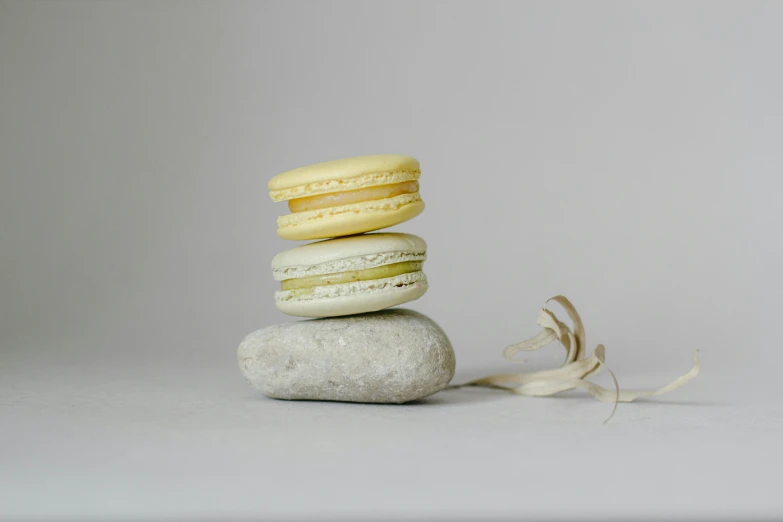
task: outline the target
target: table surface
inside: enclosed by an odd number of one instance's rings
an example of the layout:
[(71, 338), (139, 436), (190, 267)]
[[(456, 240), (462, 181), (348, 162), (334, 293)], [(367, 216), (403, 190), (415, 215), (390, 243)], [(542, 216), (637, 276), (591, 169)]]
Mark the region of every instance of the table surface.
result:
[[(278, 401), (262, 397), (229, 368), (201, 368), (155, 373), (61, 364), (48, 366), (16, 364), (0, 381), (0, 519), (132, 519), (191, 518), (357, 520), (367, 517), (397, 519), (507, 519), (521, 517), (576, 519), (667, 518), (718, 518), (783, 517), (783, 500), (778, 493), (783, 429), (783, 410), (779, 403), (720, 393), (725, 376), (707, 371), (683, 389), (657, 400), (620, 405), (612, 421), (601, 424), (611, 407), (577, 391), (558, 398), (534, 399), (482, 389), (447, 390), (412, 405), (388, 405)], [(673, 375), (625, 376), (628, 382), (661, 383)]]

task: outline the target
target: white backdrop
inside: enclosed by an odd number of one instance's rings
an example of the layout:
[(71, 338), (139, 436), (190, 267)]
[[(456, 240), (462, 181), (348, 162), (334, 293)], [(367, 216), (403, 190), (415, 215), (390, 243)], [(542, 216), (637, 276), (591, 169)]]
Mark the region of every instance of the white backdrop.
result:
[[(590, 516), (783, 516), (783, 500), (770, 494), (783, 426), (777, 368), (783, 361), (775, 336), (781, 275), (780, 206), (783, 128), (781, 3), (454, 2), (1, 2), (0, 7), (0, 458), (0, 518), (27, 517), (338, 517), (571, 516), (584, 501)], [(235, 349), (246, 332), (290, 319), (274, 309), (270, 259), (293, 244), (275, 236), (275, 217), (287, 209), (268, 200), (266, 181), (283, 170), (339, 157), (388, 152), (412, 155), (421, 161), (425, 213), (393, 230), (418, 234), (428, 241), (430, 291), (410, 307), (432, 316), (451, 337), (457, 356), (457, 381), (507, 368), (500, 349), (536, 333), (536, 312), (547, 297), (561, 292), (573, 300), (585, 319), (589, 346), (602, 342), (623, 387), (661, 385), (689, 368), (693, 349), (700, 348), (705, 371), (695, 382), (659, 401), (621, 407), (612, 423), (600, 426), (608, 406), (575, 396), (543, 401), (474, 390), (442, 393), (421, 405), (401, 407), (279, 402), (262, 399), (241, 380)], [(595, 472), (608, 486), (580, 478), (578, 492), (563, 491), (550, 464)], [(560, 349), (531, 356), (533, 369), (560, 362)]]

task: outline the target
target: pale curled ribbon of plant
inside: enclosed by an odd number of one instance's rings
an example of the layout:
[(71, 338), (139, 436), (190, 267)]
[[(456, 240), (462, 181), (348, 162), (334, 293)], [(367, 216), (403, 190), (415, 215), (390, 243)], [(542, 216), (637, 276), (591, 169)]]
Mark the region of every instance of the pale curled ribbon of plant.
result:
[[(655, 390), (643, 391), (620, 391), (618, 382), (614, 374), (605, 364), (605, 347), (599, 343), (590, 356), (586, 358), (585, 341), (585, 331), (581, 318), (572, 303), (565, 296), (559, 295), (547, 300), (539, 315), (537, 323), (544, 328), (539, 334), (522, 342), (507, 347), (503, 353), (505, 359), (515, 362), (524, 362), (513, 359), (514, 355), (521, 351), (535, 351), (558, 340), (566, 350), (566, 359), (562, 367), (556, 369), (524, 373), (494, 375), (474, 380), (454, 387), (477, 386), (505, 390), (522, 396), (549, 396), (568, 390), (579, 388), (586, 389), (592, 396), (601, 401), (614, 403), (614, 407), (604, 423), (614, 415), (618, 402), (631, 402), (642, 397), (650, 397), (666, 393), (680, 387), (698, 375), (700, 368), (698, 349), (694, 355), (694, 364), (690, 371), (665, 386)], [(603, 367), (608, 371), (614, 383), (614, 390), (609, 390), (585, 379), (598, 373)], [(560, 304), (566, 312), (573, 324), (573, 330), (554, 315), (546, 306), (551, 301)]]

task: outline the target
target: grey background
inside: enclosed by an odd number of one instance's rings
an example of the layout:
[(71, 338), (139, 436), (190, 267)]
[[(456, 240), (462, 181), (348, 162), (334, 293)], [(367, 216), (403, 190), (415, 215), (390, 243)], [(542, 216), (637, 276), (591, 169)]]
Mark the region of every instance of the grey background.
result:
[[(759, 2), (278, 3), (274, 2), (1, 2), (0, 7), (0, 518), (349, 518), (682, 517), (783, 517), (783, 500), (774, 488), (783, 459), (779, 340), (781, 144), (783, 133), (783, 4)], [(621, 406), (611, 424), (600, 425), (609, 408), (578, 393), (554, 399), (530, 399), (477, 390), (443, 392), (420, 404), (399, 407), (281, 402), (262, 399), (242, 381), (236, 363), (236, 347), (246, 332), (290, 319), (275, 310), (269, 262), (275, 253), (295, 245), (275, 236), (275, 217), (287, 209), (268, 200), (265, 183), (276, 173), (306, 164), (355, 154), (406, 153), (421, 160), (424, 214), (395, 228), (428, 240), (430, 292), (409, 306), (431, 316), (448, 332), (458, 357), (457, 381), (508, 368), (499, 355), (504, 346), (536, 334), (536, 312), (550, 294), (567, 294), (583, 314), (590, 345), (605, 343), (609, 361), (625, 388), (660, 385), (689, 368), (693, 348), (701, 348), (704, 373), (685, 388), (655, 401)], [(563, 354), (555, 346), (529, 358), (531, 369), (558, 364)]]

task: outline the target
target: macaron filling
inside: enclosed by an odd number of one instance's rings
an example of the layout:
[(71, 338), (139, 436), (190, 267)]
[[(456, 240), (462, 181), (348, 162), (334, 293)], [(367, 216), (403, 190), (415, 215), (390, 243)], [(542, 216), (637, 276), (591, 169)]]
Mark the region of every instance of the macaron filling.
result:
[(405, 194), (413, 194), (419, 191), (418, 181), (413, 180), (392, 184), (376, 186), (347, 191), (329, 193), (289, 200), (288, 205), (292, 213), (303, 212), (378, 200), (391, 198)]
[(285, 280), (281, 282), (281, 291), (295, 290), (302, 291), (310, 290), (315, 287), (330, 285), (341, 284), (389, 278), (409, 273), (421, 271), (423, 263), (422, 261), (408, 261), (358, 270), (349, 271), (337, 273), (317, 275), (306, 277)]
[(385, 278), (339, 284), (333, 284), (301, 289), (275, 291), (275, 301), (279, 304), (293, 301), (301, 303), (329, 299), (334, 299), (382, 294), (387, 292), (408, 291), (416, 290), (425, 293), (427, 286), (427, 279), (422, 270)]

